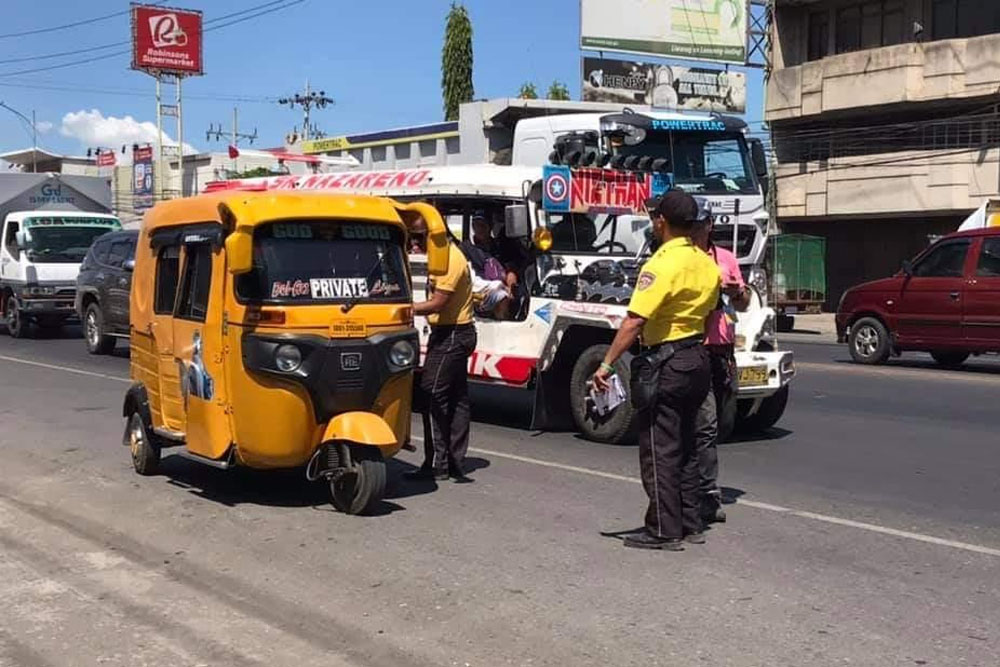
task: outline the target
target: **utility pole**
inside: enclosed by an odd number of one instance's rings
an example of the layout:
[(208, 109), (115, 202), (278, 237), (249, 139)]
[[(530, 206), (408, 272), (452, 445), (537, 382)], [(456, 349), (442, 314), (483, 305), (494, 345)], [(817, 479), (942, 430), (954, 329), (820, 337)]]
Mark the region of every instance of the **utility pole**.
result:
[[(246, 139), (251, 145), (257, 138), (257, 130), (255, 127), (252, 133), (248, 134), (239, 132), (239, 121), (238, 108), (234, 106), (232, 125), (230, 133), (226, 131), (220, 122), (216, 128), (212, 123), (206, 133), (206, 140), (210, 141), (213, 139), (217, 141), (221, 141), (223, 137), (229, 138), (230, 142), (233, 147), (238, 147), (240, 139)], [(233, 170), (236, 171), (238, 166), (234, 157), (233, 166)]]
[(311, 90), (307, 79), (303, 93), (296, 93), (292, 96), (279, 99), (277, 103), (293, 108), (299, 105), (303, 110), (303, 127), (301, 135), (303, 141), (308, 141), (310, 138), (310, 134), (321, 134), (310, 123), (310, 113), (313, 107), (320, 109), (330, 105), (334, 104), (334, 100), (326, 95), (324, 90), (316, 91)]
[(32, 130), (32, 173), (37, 173), (37, 127), (35, 119), (35, 110), (32, 109), (30, 121), (24, 114), (19, 111), (0, 101), (0, 107), (4, 108), (17, 116), (25, 122), (30, 122)]

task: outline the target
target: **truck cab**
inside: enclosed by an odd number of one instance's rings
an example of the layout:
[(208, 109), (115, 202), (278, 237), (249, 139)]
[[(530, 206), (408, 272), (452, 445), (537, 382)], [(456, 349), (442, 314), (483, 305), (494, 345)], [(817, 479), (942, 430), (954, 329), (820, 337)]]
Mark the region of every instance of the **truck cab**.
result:
[(27, 335), (32, 325), (55, 329), (76, 316), (74, 305), (77, 278), (81, 264), (95, 238), (111, 231), (121, 229), (121, 222), (113, 215), (86, 212), (33, 210), (9, 212), (5, 217), (0, 235), (0, 313), (10, 335), (17, 338)]

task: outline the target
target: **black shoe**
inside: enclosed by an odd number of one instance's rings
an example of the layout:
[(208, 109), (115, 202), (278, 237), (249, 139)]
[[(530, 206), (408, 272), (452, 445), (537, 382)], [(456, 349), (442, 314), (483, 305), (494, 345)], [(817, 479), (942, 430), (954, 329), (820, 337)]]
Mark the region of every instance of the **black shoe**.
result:
[(704, 532), (698, 532), (694, 533), (690, 533), (684, 537), (684, 541), (688, 543), (693, 544), (701, 545), (706, 543), (706, 538)]
[(404, 479), (415, 481), (446, 481), (449, 477), (448, 472), (444, 470), (437, 470), (427, 467), (422, 467), (416, 470), (403, 473)]
[(466, 475), (464, 471), (461, 467), (453, 466), (449, 466), (448, 471), (448, 475), (455, 483), (466, 484), (472, 483), (475, 481)]
[(727, 520), (727, 516), (725, 510), (720, 507), (718, 507), (713, 510), (704, 512), (701, 516), (703, 523), (707, 525), (713, 523), (725, 523)]
[(681, 538), (664, 538), (655, 536), (647, 532), (626, 535), (623, 542), (626, 547), (675, 551), (683, 551), (684, 547)]

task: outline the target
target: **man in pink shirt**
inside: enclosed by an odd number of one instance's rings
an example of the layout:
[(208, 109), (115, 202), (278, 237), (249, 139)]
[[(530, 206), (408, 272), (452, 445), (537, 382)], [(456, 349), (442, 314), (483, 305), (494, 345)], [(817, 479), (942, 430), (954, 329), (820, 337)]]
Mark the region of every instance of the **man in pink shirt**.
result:
[(737, 386), (736, 364), (734, 354), (736, 312), (746, 310), (750, 301), (750, 290), (746, 287), (735, 255), (727, 249), (716, 246), (712, 241), (713, 221), (711, 216), (692, 233), (693, 241), (716, 261), (722, 275), (722, 291), (718, 306), (707, 318), (705, 346), (709, 354), (712, 383), (712, 388), (699, 411), (696, 426), (696, 449), (699, 462), (700, 489), (702, 497), (701, 515), (705, 524), (725, 521), (726, 516), (721, 504), (721, 492), (718, 486), (718, 464), (717, 443), (720, 432), (727, 433), (731, 430), (735, 416), (735, 394)]

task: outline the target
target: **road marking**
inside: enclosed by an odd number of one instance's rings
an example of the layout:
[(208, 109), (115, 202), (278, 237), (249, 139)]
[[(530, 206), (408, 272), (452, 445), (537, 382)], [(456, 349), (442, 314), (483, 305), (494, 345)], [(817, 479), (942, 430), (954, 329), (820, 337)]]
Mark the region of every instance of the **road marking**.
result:
[(120, 382), (131, 383), (130, 379), (71, 367), (44, 363), (11, 356), (0, 355), (0, 360), (44, 368), (52, 370), (57, 370), (75, 374), (106, 379)]
[[(794, 516), (901, 538), (976, 553), (1000, 557), (1000, 549), (937, 537), (813, 512), (805, 511), (757, 501), (742, 499), (737, 499), (737, 504), (761, 510), (786, 514)], [(470, 451), (529, 464), (628, 483), (642, 484), (638, 478), (524, 456), (480, 448), (469, 447)], [(64, 366), (44, 363), (0, 354), (0, 360), (55, 370), (127, 383), (132, 382), (127, 378)], [(411, 436), (411, 442), (423, 443), (424, 439), (419, 436)]]
[(935, 380), (970, 383), (986, 383), (995, 385), (1000, 377), (1000, 366), (997, 366), (995, 373), (983, 370), (950, 371), (945, 369), (925, 368), (890, 365), (874, 367), (845, 362), (805, 362), (795, 361), (795, 368), (801, 370), (817, 370), (837, 372), (841, 373), (885, 377), (894, 377), (900, 380), (909, 376), (929, 377)]
[[(1000, 557), (1000, 549), (933, 536), (824, 514), (801, 510), (753, 500), (738, 498), (736, 504), (760, 510), (784, 514), (906, 539), (976, 553)], [(641, 480), (634, 477), (607, 472), (487, 449), (470, 447), (469, 451), (534, 465), (636, 484), (641, 484)], [(415, 436), (410, 439), (417, 442), (423, 442), (423, 438)]]

